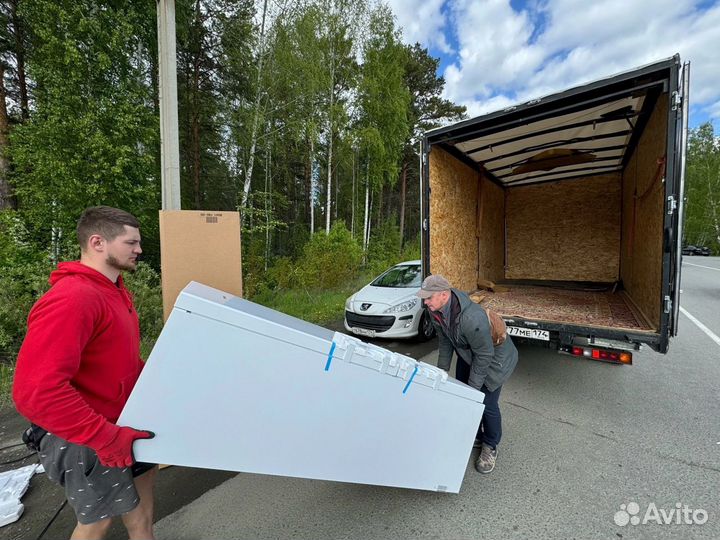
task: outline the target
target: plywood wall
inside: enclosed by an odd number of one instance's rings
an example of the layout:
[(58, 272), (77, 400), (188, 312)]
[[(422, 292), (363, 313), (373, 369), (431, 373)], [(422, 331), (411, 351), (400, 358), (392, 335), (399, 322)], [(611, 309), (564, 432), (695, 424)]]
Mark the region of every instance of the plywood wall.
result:
[(507, 199), (507, 261), (506, 278), (512, 279), (607, 282), (613, 282), (619, 279), (621, 227), (621, 184), (620, 175), (612, 174), (574, 180), (570, 180), (508, 189)]
[(434, 147), (429, 155), (430, 193), (429, 211), (430, 215), (430, 271), (435, 274), (442, 274), (457, 288), (464, 290), (475, 290), (477, 281), (478, 247), (475, 228), (477, 216), (477, 201), (479, 173), (438, 147)]
[(479, 261), (478, 266), (480, 279), (489, 280), (495, 282), (501, 281), (504, 277), (504, 225), (505, 203), (505, 191), (499, 186), (486, 178), (481, 177), (479, 187), (479, 197), (477, 227), (476, 233), (478, 240)]
[(661, 309), (662, 260), (664, 207), (664, 186), (658, 176), (658, 159), (665, 157), (666, 147), (668, 103), (668, 94), (663, 94), (659, 98), (644, 132), (623, 174), (623, 205), (621, 277), (626, 291), (651, 324), (659, 329)]

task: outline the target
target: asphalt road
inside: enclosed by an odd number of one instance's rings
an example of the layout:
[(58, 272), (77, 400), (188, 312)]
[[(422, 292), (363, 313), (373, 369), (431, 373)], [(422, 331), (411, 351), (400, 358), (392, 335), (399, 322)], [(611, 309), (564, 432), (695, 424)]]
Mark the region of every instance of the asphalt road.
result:
[[(634, 354), (634, 366), (619, 366), (559, 355), (550, 350), (529, 346), (520, 347), (520, 363), (501, 394), (504, 433), (496, 470), (490, 475), (479, 475), (469, 462), (462, 490), (457, 495), (246, 474), (223, 473), (172, 467), (161, 471), (158, 487), (158, 538), (178, 539), (279, 538), (347, 539), (388, 538), (710, 538), (720, 538), (720, 402), (717, 397), (720, 383), (720, 258), (685, 257), (679, 333), (665, 356), (646, 349)], [(63, 498), (44, 478), (35, 477), (23, 500), (28, 508), (19, 523), (0, 529), (0, 538), (35, 538)], [(380, 345), (433, 362), (433, 345), (375, 341)], [(66, 507), (46, 535), (50, 538), (68, 536), (74, 520)], [(8, 412), (0, 416), (0, 445), (9, 440), (2, 433), (16, 419)], [(112, 530), (111, 538), (125, 537), (119, 525)], [(293, 459), (292, 442), (288, 440), (287, 459)], [(685, 313), (706, 327), (703, 331)], [(632, 517), (639, 522), (623, 524)]]

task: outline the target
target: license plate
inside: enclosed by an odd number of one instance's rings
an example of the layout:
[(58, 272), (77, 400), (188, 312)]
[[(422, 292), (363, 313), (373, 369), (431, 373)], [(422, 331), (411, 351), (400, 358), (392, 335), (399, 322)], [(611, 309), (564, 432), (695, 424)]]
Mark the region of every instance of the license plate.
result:
[(355, 327), (350, 328), (354, 334), (367, 337), (374, 338), (376, 337), (376, 331), (374, 330)]
[(550, 340), (550, 335), (548, 330), (545, 330), (507, 326), (507, 331), (509, 335), (514, 336), (526, 338), (533, 339), (548, 341)]

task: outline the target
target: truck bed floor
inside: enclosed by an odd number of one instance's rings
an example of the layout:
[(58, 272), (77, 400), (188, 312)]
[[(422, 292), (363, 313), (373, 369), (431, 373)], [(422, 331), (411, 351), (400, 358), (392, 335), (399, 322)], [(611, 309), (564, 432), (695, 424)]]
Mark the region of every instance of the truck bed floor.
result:
[(631, 303), (624, 292), (573, 290), (563, 289), (552, 287), (511, 285), (503, 284), (502, 288), (510, 290), (499, 292), (493, 292), (484, 290), (473, 293), (475, 302), (481, 298), (482, 305), (491, 308), (505, 317), (518, 317), (534, 320), (582, 325), (629, 329), (636, 331), (656, 331), (645, 318)]

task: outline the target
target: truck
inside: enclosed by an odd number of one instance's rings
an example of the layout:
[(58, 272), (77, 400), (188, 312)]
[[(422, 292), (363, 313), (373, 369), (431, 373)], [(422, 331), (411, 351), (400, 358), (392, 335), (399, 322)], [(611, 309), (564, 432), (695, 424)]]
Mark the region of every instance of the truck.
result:
[(665, 355), (672, 336), (677, 335), (680, 287), (684, 176), (689, 112), (689, 65), (676, 56), (492, 113), (428, 131), (423, 135), (421, 154), (421, 255), (423, 276), (441, 273), (457, 288), (469, 292), (473, 299), (501, 314), (513, 339), (546, 346), (570, 355), (630, 365), (634, 353), (644, 345)]

